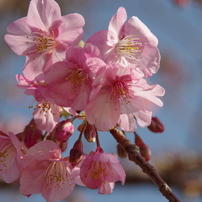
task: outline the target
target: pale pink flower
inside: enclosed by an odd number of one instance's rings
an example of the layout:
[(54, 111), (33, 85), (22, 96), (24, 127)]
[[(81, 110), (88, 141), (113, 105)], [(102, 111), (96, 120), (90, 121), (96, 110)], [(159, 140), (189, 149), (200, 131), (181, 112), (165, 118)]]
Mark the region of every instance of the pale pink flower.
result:
[(59, 121), (60, 117), (60, 107), (54, 103), (54, 99), (53, 101), (51, 94), (50, 96), (49, 90), (44, 82), (40, 82), (32, 81), (28, 80), (25, 76), (21, 75), (16, 75), (16, 78), (18, 82), (18, 87), (24, 89), (25, 89), (25, 94), (32, 95), (38, 103), (36, 105), (33, 114), (35, 122), (37, 125), (38, 129), (42, 130), (41, 131), (45, 130), (49, 132), (51, 132), (55, 126)]
[[(164, 90), (161, 86), (157, 85), (153, 85), (151, 86), (147, 84), (145, 79), (142, 78), (143, 74), (135, 70), (128, 67), (124, 67), (117, 63), (113, 64), (109, 64), (106, 66), (106, 70), (103, 74), (96, 78), (93, 84), (93, 90), (91, 94), (89, 103), (87, 104), (86, 111), (86, 116), (89, 123), (93, 125), (99, 130), (104, 131), (109, 130), (117, 124), (125, 131), (131, 132), (135, 131), (136, 127), (135, 120), (136, 119), (140, 126), (143, 127), (150, 125), (152, 112), (151, 111), (150, 105), (153, 104), (160, 106), (164, 105), (158, 96), (164, 96)], [(100, 77), (102, 77), (102, 81), (100, 81)]]
[(160, 54), (158, 48), (157, 49), (158, 42), (157, 38), (154, 36), (144, 23), (140, 21), (137, 17), (131, 17), (127, 22), (127, 14), (125, 8), (120, 7), (117, 12), (112, 18), (109, 24), (108, 30), (103, 30), (96, 33), (91, 36), (87, 41), (87, 43), (91, 43), (99, 48), (100, 52), (101, 52), (102, 58), (106, 63), (120, 63), (125, 66), (133, 65), (135, 69), (136, 68), (140, 69), (144, 73), (145, 77), (150, 76), (154, 73), (156, 73), (159, 68), (160, 62)]
[(58, 62), (53, 65), (50, 70), (46, 73), (45, 77), (45, 81), (48, 86), (50, 92), (56, 104), (63, 107), (71, 107), (72, 109), (80, 111), (85, 109), (87, 103), (92, 89), (92, 83), (98, 70), (106, 64), (102, 60), (98, 58), (99, 56), (99, 52), (96, 47), (90, 44), (86, 44), (84, 48), (78, 46), (72, 47), (67, 50), (66, 57), (66, 61)]
[(0, 130), (0, 175), (3, 180), (7, 183), (10, 183), (14, 181), (19, 178), (22, 172), (22, 161), (23, 155), (21, 151), (22, 147), (22, 145), (18, 139), (13, 133), (9, 132), (8, 135), (8, 136), (2, 132)]
[(33, 80), (41, 76), (41, 74), (49, 68), (52, 64), (65, 58), (65, 51), (71, 46), (78, 44), (81, 39), (82, 39), (83, 33), (82, 27), (84, 26), (84, 20), (82, 16), (78, 14), (70, 14), (62, 17), (59, 5), (53, 0), (31, 0), (27, 16), (16, 21), (9, 25), (7, 29), (8, 33), (5, 36), (5, 40), (7, 43), (16, 54), (26, 56), (26, 63), (23, 72), (29, 80)]
[(23, 195), (28, 195), (41, 193), (47, 202), (54, 202), (62, 200), (68, 196), (72, 191), (75, 185), (74, 177), (72, 175), (71, 167), (69, 163), (62, 158), (61, 151), (58, 145), (54, 142), (49, 140), (45, 140), (36, 144), (28, 150), (28, 152), (24, 160), (24, 169), (20, 181), (20, 190)]
[(47, 100), (43, 100), (43, 101), (37, 103), (36, 107), (34, 109), (33, 116), (39, 130), (40, 129), (42, 131), (44, 130), (48, 132), (51, 132), (59, 121), (60, 119), (60, 107), (57, 105), (53, 103), (48, 102)]
[(118, 159), (114, 154), (108, 153), (104, 153), (104, 152), (99, 146), (96, 151), (97, 152), (91, 152), (84, 160), (80, 168), (80, 174), (81, 180), (88, 188), (93, 189), (99, 189), (98, 193), (101, 194), (111, 194), (113, 190), (115, 182), (117, 181), (121, 181), (122, 185), (124, 184), (126, 176), (124, 170), (120, 164)]

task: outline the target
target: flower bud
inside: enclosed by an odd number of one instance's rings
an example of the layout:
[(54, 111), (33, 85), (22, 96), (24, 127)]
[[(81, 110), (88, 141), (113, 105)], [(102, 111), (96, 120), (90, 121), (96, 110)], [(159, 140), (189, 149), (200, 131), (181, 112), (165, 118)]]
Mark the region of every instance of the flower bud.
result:
[(96, 140), (96, 133), (97, 135), (95, 128), (90, 124), (88, 124), (85, 129), (84, 131), (84, 135), (87, 141), (90, 142), (95, 142)]
[(68, 142), (67, 141), (64, 141), (60, 142), (56, 142), (59, 146), (62, 152), (64, 152), (67, 148)]
[[(36, 144), (37, 142), (41, 141), (43, 136), (42, 131), (38, 129), (36, 124), (34, 120), (35, 119), (32, 119), (29, 124), (25, 127), (25, 129), (22, 133), (17, 135), (18, 138), (22, 140), (23, 139), (24, 143), (27, 148), (29, 148)], [(22, 135), (24, 135), (24, 136), (22, 139)]]
[(72, 149), (70, 151), (69, 161), (73, 167), (79, 164), (82, 159), (83, 155), (83, 144), (81, 140), (77, 140), (74, 145)]
[(151, 123), (148, 127), (149, 130), (155, 133), (160, 133), (164, 131), (164, 126), (160, 120), (156, 117), (152, 117)]
[(122, 158), (126, 158), (127, 157), (127, 153), (120, 144), (117, 144), (117, 150), (118, 156)]
[(74, 126), (70, 120), (68, 119), (63, 121), (62, 121), (56, 125), (55, 129), (55, 133), (54, 135), (56, 140), (60, 142), (67, 141), (68, 138), (73, 134), (74, 130)]
[(135, 144), (139, 147), (141, 155), (143, 156), (141, 157), (144, 157), (146, 161), (149, 161), (151, 158), (151, 152), (149, 146), (145, 144), (143, 140), (142, 140), (140, 136), (135, 133)]

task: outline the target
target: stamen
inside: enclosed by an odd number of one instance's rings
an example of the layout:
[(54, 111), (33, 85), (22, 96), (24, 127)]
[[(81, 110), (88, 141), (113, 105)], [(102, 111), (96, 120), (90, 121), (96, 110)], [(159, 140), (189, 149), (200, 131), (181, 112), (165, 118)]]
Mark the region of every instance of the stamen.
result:
[(120, 81), (117, 82), (110, 88), (112, 88), (112, 92), (111, 94), (116, 101), (117, 103), (119, 99), (119, 101), (121, 105), (130, 103), (131, 96), (130, 95), (128, 91), (127, 83), (126, 85), (124, 82)]
[[(74, 71), (71, 71), (70, 75), (64, 79), (71, 81), (70, 82), (72, 86), (72, 90), (76, 93), (81, 86), (82, 86), (83, 82), (85, 82), (88, 78), (88, 76), (84, 73), (82, 69), (78, 69)], [(83, 93), (85, 90), (86, 89), (82, 89)]]
[(143, 43), (140, 38), (136, 38), (135, 35), (131, 35), (127, 36), (117, 43), (116, 50), (118, 54), (122, 55), (127, 58), (131, 59), (140, 60), (142, 59), (141, 56), (142, 51), (143, 47)]
[(52, 162), (47, 169), (44, 175), (44, 179), (46, 179), (47, 186), (49, 186), (49, 189), (52, 190), (52, 188), (63, 190), (61, 189), (67, 180), (70, 184), (68, 185), (71, 185), (71, 182), (72, 179), (70, 175), (68, 175), (66, 167), (64, 163), (59, 161), (55, 162)]
[(10, 166), (12, 163), (15, 157), (16, 151), (16, 150), (10, 141), (8, 141), (10, 140), (6, 141), (2, 144), (2, 148), (4, 149), (0, 150), (0, 171), (7, 171)]
[(27, 55), (45, 54), (50, 53), (52, 52), (56, 45), (55, 37), (49, 34), (45, 33), (41, 30), (41, 32), (31, 32), (31, 34), (30, 36), (26, 36), (27, 41), (26, 42), (27, 44), (31, 44), (33, 45), (33, 49), (28, 52)]
[[(44, 116), (46, 116), (46, 115), (50, 110), (50, 114), (51, 112), (54, 116), (56, 114), (51, 110), (52, 108), (51, 103), (47, 101), (42, 102), (44, 103), (37, 104), (35, 108), (33, 109), (36, 110), (37, 108), (40, 109), (40, 113), (44, 113)], [(31, 108), (30, 106), (29, 108)]]

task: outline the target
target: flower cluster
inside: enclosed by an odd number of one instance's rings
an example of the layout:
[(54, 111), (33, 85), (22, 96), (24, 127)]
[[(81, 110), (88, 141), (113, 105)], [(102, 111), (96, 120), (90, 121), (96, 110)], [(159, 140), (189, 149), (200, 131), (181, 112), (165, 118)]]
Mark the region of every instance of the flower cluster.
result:
[[(142, 128), (151, 125), (153, 105), (162, 106), (163, 104), (159, 97), (164, 95), (164, 89), (159, 85), (149, 85), (146, 79), (158, 71), (160, 64), (160, 54), (157, 47), (158, 40), (147, 27), (136, 17), (131, 17), (127, 22), (127, 14), (125, 8), (120, 7), (109, 23), (108, 30), (99, 31), (88, 38), (85, 44), (82, 40), (85, 21), (81, 15), (76, 13), (62, 16), (59, 6), (54, 0), (31, 0), (27, 16), (16, 21), (8, 26), (5, 41), (15, 53), (27, 57), (21, 74), (16, 75), (18, 87), (24, 89), (26, 94), (34, 97), (36, 105), (29, 107), (34, 109), (33, 118), (22, 133), (15, 135), (11, 133), (7, 134), (0, 133), (0, 175), (6, 183), (10, 183), (19, 178), (21, 193), (27, 196), (34, 194), (41, 193), (47, 202), (53, 202), (63, 199), (69, 195), (76, 184), (83, 185), (93, 189), (98, 189), (100, 194), (111, 194), (116, 181), (121, 181), (124, 185), (125, 173), (119, 162), (118, 158), (113, 154), (105, 153), (99, 144), (98, 131), (108, 131), (114, 127), (118, 127), (127, 132), (135, 132), (138, 123)], [(83, 122), (79, 127), (80, 135), (70, 152), (70, 156), (63, 158), (61, 153), (66, 150), (68, 140), (75, 130), (73, 123), (77, 118)], [(97, 142), (97, 150), (88, 155), (83, 152), (83, 145), (82, 138), (83, 134), (88, 142)]]

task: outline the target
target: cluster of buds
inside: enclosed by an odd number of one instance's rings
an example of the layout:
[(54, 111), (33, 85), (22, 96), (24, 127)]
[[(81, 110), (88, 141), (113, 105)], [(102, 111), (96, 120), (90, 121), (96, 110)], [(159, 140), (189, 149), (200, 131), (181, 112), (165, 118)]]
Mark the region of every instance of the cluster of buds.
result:
[[(72, 191), (77, 184), (93, 189), (97, 189), (100, 194), (112, 194), (116, 180), (124, 184), (126, 175), (116, 156), (110, 153), (105, 153), (100, 145), (98, 131), (108, 131), (115, 127), (119, 127), (123, 132), (136, 132), (137, 123), (142, 127), (147, 127), (154, 132), (163, 132), (163, 125), (152, 116), (151, 106), (156, 105), (160, 108), (163, 104), (159, 97), (163, 96), (165, 91), (159, 84), (149, 85), (146, 80), (158, 71), (160, 64), (160, 54), (157, 47), (158, 43), (157, 39), (144, 23), (134, 16), (127, 21), (127, 14), (125, 8), (120, 7), (111, 19), (107, 30), (102, 30), (93, 34), (84, 43), (82, 39), (83, 35), (84, 18), (78, 13), (61, 16), (60, 6), (53, 0), (31, 0), (27, 16), (16, 21), (8, 26), (5, 41), (15, 53), (27, 57), (22, 73), (16, 75), (18, 87), (25, 90), (25, 94), (33, 96), (37, 104), (29, 108), (34, 108), (33, 118), (22, 133), (15, 135), (9, 131), (8, 135), (0, 132), (0, 175), (5, 182), (10, 183), (19, 179), (21, 193), (26, 196), (41, 193), (47, 202), (54, 202), (65, 199)], [(80, 134), (70, 151), (69, 156), (63, 157), (63, 152), (69, 147), (68, 141), (75, 132), (74, 120), (83, 121), (78, 128)], [(135, 143), (140, 149), (141, 154), (148, 161), (150, 157), (150, 150), (140, 137), (135, 133)], [(89, 142), (96, 143), (96, 150), (86, 154), (84, 150), (83, 137)], [(123, 148), (118, 145), (120, 157), (126, 157)]]

